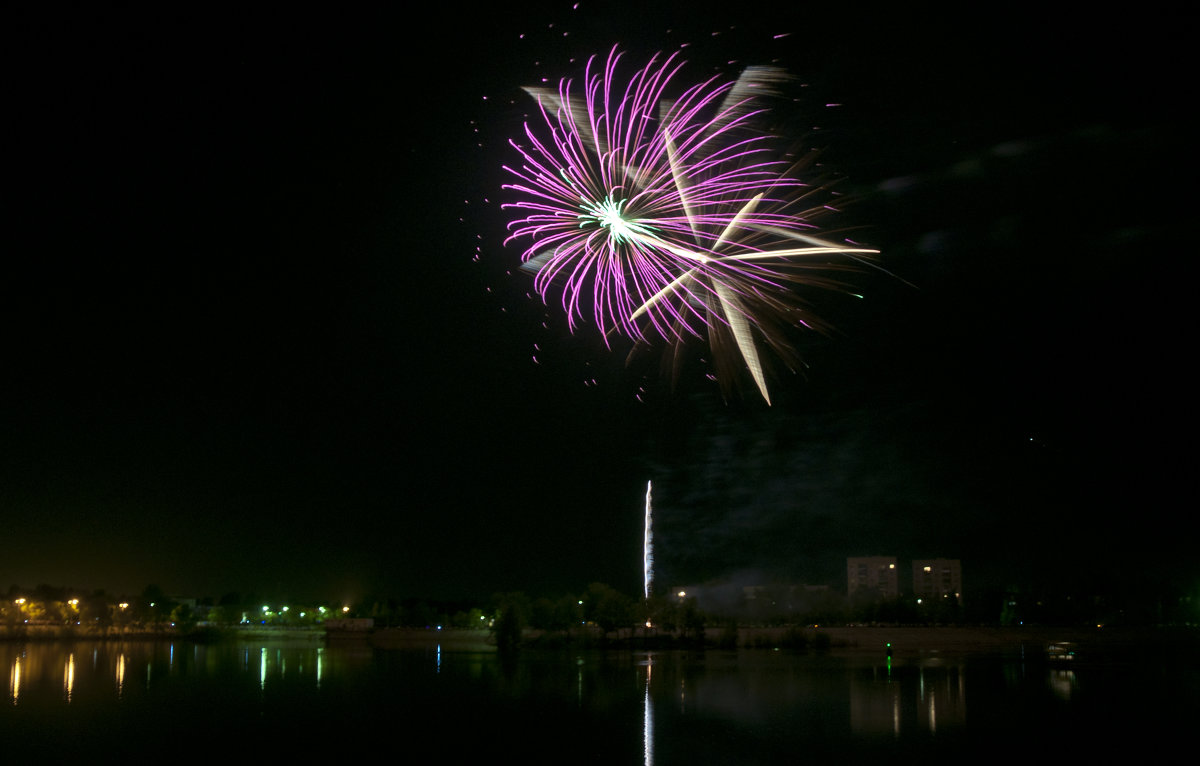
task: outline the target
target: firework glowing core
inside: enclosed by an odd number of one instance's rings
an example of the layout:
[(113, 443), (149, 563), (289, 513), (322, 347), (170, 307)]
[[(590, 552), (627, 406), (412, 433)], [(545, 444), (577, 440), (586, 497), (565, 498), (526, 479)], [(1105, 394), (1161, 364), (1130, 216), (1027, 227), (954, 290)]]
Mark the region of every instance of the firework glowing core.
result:
[(565, 78), (556, 89), (526, 88), (538, 101), (540, 119), (525, 125), (524, 142), (511, 142), (523, 160), (519, 167), (505, 167), (517, 179), (504, 187), (518, 198), (502, 206), (515, 213), (508, 240), (527, 242), (522, 259), (544, 301), (558, 292), (572, 331), (590, 317), (608, 338), (616, 332), (643, 344), (705, 338), (718, 357), (718, 380), (748, 369), (764, 399), (769, 400), (759, 348), (764, 342), (786, 359), (788, 347), (777, 326), (823, 327), (795, 295), (796, 287), (841, 288), (827, 273), (876, 251), (816, 239), (811, 210), (800, 209), (808, 187), (795, 176), (795, 162), (778, 158), (774, 137), (756, 126), (767, 112), (762, 103), (787, 76), (774, 67), (750, 67), (728, 83), (714, 78), (677, 92), (674, 80), (684, 63), (675, 55), (653, 59), (623, 84), (616, 74), (621, 55), (615, 48), (604, 61), (589, 60), (581, 84)]
[(585, 200), (580, 203), (585, 213), (578, 215), (581, 221), (580, 228), (587, 228), (592, 222), (602, 227), (607, 227), (614, 246), (632, 242), (650, 236), (651, 228), (635, 221), (627, 220), (621, 211), (627, 200), (615, 202), (608, 198), (594, 204)]

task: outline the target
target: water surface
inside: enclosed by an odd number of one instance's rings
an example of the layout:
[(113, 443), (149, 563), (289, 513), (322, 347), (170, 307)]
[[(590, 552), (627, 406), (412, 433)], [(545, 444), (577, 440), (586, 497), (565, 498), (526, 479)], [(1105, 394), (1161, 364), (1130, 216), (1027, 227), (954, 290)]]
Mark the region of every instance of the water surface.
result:
[(492, 652), (449, 650), (437, 644), (400, 650), (376, 650), (366, 644), (251, 641), (210, 645), (163, 641), (103, 642), (0, 643), (9, 694), (0, 716), (0, 742), (9, 756), (93, 757), (110, 752), (139, 757), (197, 752), (218, 756), (440, 756), (452, 762), (513, 755), (528, 763), (711, 763), (766, 764), (876, 758), (1080, 757), (1148, 757), (1183, 742), (1200, 709), (1200, 677), (1189, 657), (1150, 652), (1078, 661), (1037, 651), (888, 658), (861, 653), (792, 654), (767, 650), (684, 652), (526, 652), (509, 661)]

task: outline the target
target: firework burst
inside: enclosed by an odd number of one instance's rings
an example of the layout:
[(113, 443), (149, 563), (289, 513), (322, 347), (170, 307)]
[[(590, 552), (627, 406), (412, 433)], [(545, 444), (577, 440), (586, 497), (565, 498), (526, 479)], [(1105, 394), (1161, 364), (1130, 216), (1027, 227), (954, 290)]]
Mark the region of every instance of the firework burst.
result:
[(558, 292), (572, 332), (590, 317), (608, 338), (616, 333), (631, 338), (640, 347), (666, 342), (672, 360), (689, 338), (708, 341), (720, 381), (728, 389), (740, 369), (748, 370), (764, 400), (769, 401), (760, 347), (765, 345), (787, 362), (795, 359), (783, 329), (792, 326), (826, 329), (798, 296), (798, 287), (845, 289), (835, 273), (878, 251), (818, 240), (805, 197), (813, 190), (798, 178), (796, 165), (778, 157), (773, 137), (757, 127), (766, 113), (765, 101), (786, 77), (774, 67), (748, 67), (733, 82), (712, 78), (673, 95), (683, 61), (676, 54), (654, 58), (623, 83), (616, 73), (623, 55), (614, 48), (606, 59), (591, 58), (580, 83), (566, 78), (555, 88), (526, 88), (539, 104), (540, 120), (525, 124), (524, 141), (511, 141), (523, 160), (519, 167), (505, 167), (517, 180), (504, 186), (518, 198), (502, 207), (515, 213), (508, 240), (527, 242), (521, 258), (543, 300)]

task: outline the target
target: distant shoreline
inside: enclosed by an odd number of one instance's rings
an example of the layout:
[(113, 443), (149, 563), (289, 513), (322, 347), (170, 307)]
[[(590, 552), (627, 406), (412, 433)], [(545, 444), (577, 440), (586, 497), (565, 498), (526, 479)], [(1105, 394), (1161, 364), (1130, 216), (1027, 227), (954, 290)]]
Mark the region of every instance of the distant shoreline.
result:
[[(753, 651), (777, 649), (887, 655), (889, 648), (893, 657), (1029, 650), (1040, 652), (1053, 645), (1068, 645), (1084, 653), (1107, 654), (1149, 650), (1195, 650), (1200, 648), (1200, 627), (989, 627), (876, 625), (872, 626), (792, 627), (738, 627), (735, 646), (730, 635), (719, 628), (706, 629), (703, 644), (652, 631), (623, 629), (602, 639), (598, 632), (559, 634), (527, 629), (523, 633), (523, 647), (535, 652), (544, 649), (679, 649), (704, 650), (735, 649)], [(495, 652), (497, 648), (488, 630), (414, 628), (378, 628), (368, 631), (327, 632), (317, 628), (233, 628), (186, 634), (149, 630), (84, 631), (67, 626), (0, 627), (0, 641), (93, 641), (158, 640), (207, 642), (229, 640), (274, 640), (360, 644), (383, 650), (438, 648), (443, 651)]]
[[(1160, 647), (1200, 647), (1200, 628), (1148, 627), (1129, 628), (1027, 627), (920, 627), (879, 625), (796, 628), (741, 627), (737, 634), (737, 648), (751, 650), (787, 647), (789, 641), (807, 640), (810, 649), (886, 655), (890, 643), (893, 656), (1017, 651), (1023, 648), (1034, 648), (1042, 652), (1047, 646), (1069, 644), (1085, 651), (1104, 653)], [(444, 650), (495, 651), (486, 631), (383, 628), (359, 638), (378, 649), (397, 649), (439, 646)], [(610, 635), (604, 644), (612, 648), (686, 648), (716, 650), (720, 630), (708, 629), (703, 647), (641, 632), (623, 631)], [(576, 643), (592, 647), (600, 644), (598, 636), (565, 638), (555, 643), (553, 634), (528, 630), (523, 634), (526, 644), (546, 643), (570, 646)]]
[(84, 628), (79, 626), (31, 625), (6, 626), (0, 625), (0, 641), (121, 641), (162, 640), (208, 642), (231, 638), (262, 638), (296, 640), (324, 640), (326, 632), (323, 628), (309, 627), (265, 627), (259, 626), (222, 628), (203, 626), (181, 633), (170, 627), (130, 627)]
[[(1129, 628), (1094, 628), (1034, 626), (1028, 627), (971, 627), (949, 626), (926, 627), (877, 625), (873, 626), (842, 626), (806, 628), (804, 632), (829, 636), (832, 648), (858, 652), (886, 654), (889, 644), (893, 655), (995, 651), (1014, 651), (1026, 647), (1045, 647), (1052, 644), (1070, 644), (1093, 650), (1106, 652), (1175, 643), (1200, 645), (1200, 628), (1145, 627)], [(739, 629), (739, 645), (758, 636), (782, 638), (789, 629)]]

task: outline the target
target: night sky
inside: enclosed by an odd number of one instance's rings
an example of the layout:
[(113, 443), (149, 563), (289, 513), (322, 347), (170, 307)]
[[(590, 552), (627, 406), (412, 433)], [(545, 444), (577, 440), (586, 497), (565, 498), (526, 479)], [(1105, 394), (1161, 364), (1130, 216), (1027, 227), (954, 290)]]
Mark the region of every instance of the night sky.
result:
[[(0, 586), (46, 583), (135, 593), (151, 582), (178, 596), (248, 592), (294, 599), (355, 599), (368, 592), (454, 598), (512, 590), (555, 596), (600, 580), (633, 594), (641, 588), (642, 500), (653, 479), (661, 580), (772, 579), (843, 586), (846, 555), (962, 558), (966, 586), (1134, 578), (1150, 587), (1198, 574), (1190, 529), (1192, 327), (1184, 227), (1193, 153), (1180, 18), (1043, 18), (1006, 4), (953, 16), (882, 16), (799, 3), (788, 13), (677, 2), (622, 12), (596, 3), (543, 3), (507, 13), (451, 3), (430, 15), (163, 8), (5, 12), (4, 276), (0, 279)], [(830, 223), (883, 252), (883, 270), (855, 278), (864, 300), (815, 295), (837, 334), (796, 336), (808, 370), (774, 377), (769, 409), (752, 390), (726, 399), (704, 374), (702, 353), (673, 389), (652, 360), (626, 369), (624, 345), (609, 351), (588, 327), (570, 336), (558, 305), (542, 306), (505, 235), (501, 165), (517, 161), (507, 142), (534, 106), (519, 87), (582, 72), (583, 61), (619, 43), (636, 60), (686, 44), (693, 77), (775, 62), (795, 75), (796, 140), (815, 148), (848, 204)]]

